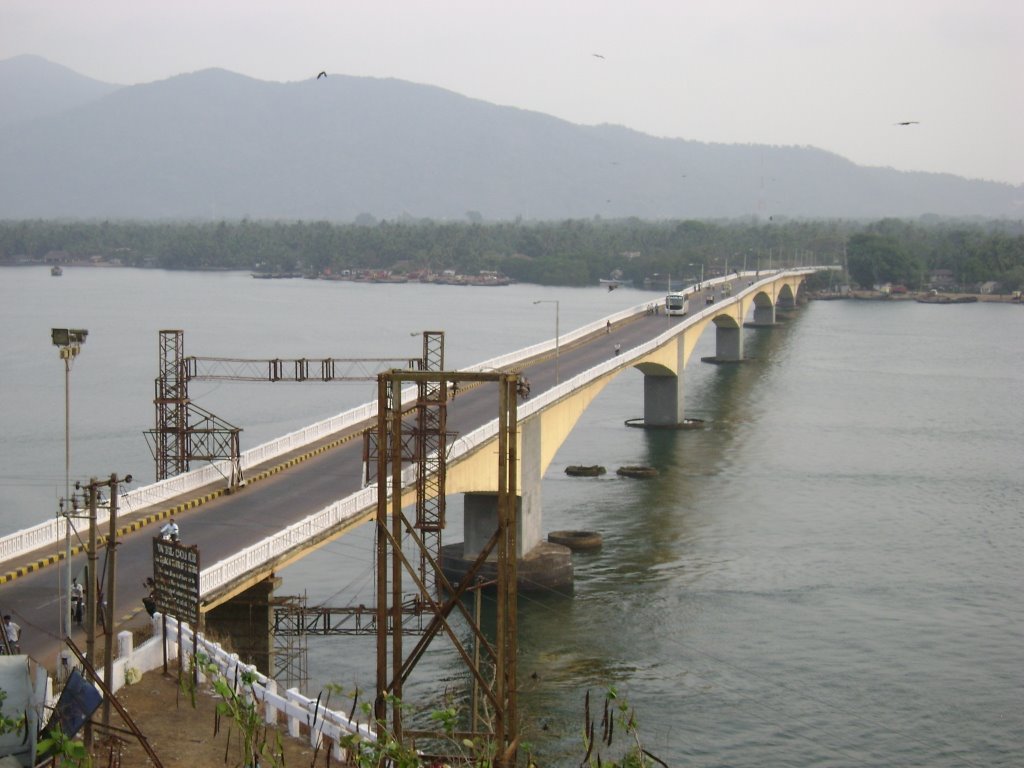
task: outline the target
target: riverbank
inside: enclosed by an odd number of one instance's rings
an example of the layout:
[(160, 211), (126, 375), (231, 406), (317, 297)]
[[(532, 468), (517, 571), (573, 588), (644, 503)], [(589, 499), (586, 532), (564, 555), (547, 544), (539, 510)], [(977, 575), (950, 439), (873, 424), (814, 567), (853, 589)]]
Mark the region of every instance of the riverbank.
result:
[(824, 292), (813, 292), (807, 297), (811, 300), (862, 300), (885, 301), (917, 301), (936, 304), (981, 302), (992, 303), (1022, 304), (1021, 297), (1009, 294), (948, 293), (932, 294), (927, 292), (887, 293), (876, 291), (855, 290), (840, 294)]

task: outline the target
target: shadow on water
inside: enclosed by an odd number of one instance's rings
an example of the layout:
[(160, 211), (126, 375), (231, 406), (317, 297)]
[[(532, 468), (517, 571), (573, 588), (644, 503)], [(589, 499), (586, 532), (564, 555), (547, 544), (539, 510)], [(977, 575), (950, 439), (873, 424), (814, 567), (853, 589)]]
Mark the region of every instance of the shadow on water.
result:
[[(553, 465), (544, 484), (545, 527), (561, 527), (567, 518), (573, 527), (600, 531), (605, 541), (601, 551), (574, 554), (576, 589), (574, 598), (529, 595), (520, 599), (520, 677), (524, 711), (531, 712), (524, 738), (543, 745), (543, 757), (554, 765), (578, 752), (583, 697), (588, 689), (594, 694), (611, 685), (641, 686), (650, 674), (661, 679), (658, 628), (642, 618), (662, 615), (670, 603), (675, 614), (689, 609), (677, 604), (678, 589), (692, 584), (716, 564), (707, 562), (707, 548), (700, 544), (703, 529), (715, 510), (699, 509), (698, 500), (706, 490), (707, 480), (727, 468), (732, 447), (740, 439), (761, 381), (786, 341), (787, 328), (746, 331), (747, 362), (739, 365), (711, 365), (693, 362), (687, 370), (686, 415), (706, 420), (705, 430), (633, 430), (601, 409), (626, 408), (634, 413), (641, 408), (642, 388), (627, 380), (608, 396), (614, 403), (596, 402), (565, 446), (566, 463), (614, 456), (625, 463), (649, 465), (660, 474), (647, 480), (616, 477), (611, 462), (604, 478), (567, 478)], [(676, 614), (667, 625), (682, 626), (686, 619)]]
[(630, 514), (615, 516), (604, 521), (609, 537), (645, 541), (649, 544), (636, 552), (640, 559), (618, 567), (649, 573), (649, 569), (678, 558), (678, 540), (692, 534), (687, 527), (700, 524), (696, 500), (707, 478), (718, 474), (728, 467), (736, 444), (744, 438), (744, 424), (751, 419), (752, 403), (757, 397), (759, 383), (776, 361), (777, 354), (786, 343), (787, 330), (783, 325), (770, 329), (747, 330), (745, 363), (729, 365), (714, 365), (691, 362), (687, 370), (686, 398), (686, 417), (704, 419), (705, 428), (694, 430), (641, 430), (642, 438), (636, 462), (658, 469), (658, 477), (630, 482)]

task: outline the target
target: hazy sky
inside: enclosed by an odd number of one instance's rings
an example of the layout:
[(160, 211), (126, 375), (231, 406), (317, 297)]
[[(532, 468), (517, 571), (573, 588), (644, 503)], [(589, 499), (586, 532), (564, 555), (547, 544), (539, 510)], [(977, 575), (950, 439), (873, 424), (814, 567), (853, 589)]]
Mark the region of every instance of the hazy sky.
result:
[[(293, 81), (328, 73), (397, 78), (437, 86), (494, 103), (538, 111), (581, 124), (615, 123), (654, 135), (710, 142), (816, 146), (860, 163), (1024, 184), (1024, 4), (1021, 0), (774, 0), (430, 0), (0, 0), (0, 60), (24, 53), (39, 55), (96, 79), (125, 84), (146, 82), (216, 66), (264, 80)], [(909, 119), (921, 124), (902, 127), (893, 124)]]

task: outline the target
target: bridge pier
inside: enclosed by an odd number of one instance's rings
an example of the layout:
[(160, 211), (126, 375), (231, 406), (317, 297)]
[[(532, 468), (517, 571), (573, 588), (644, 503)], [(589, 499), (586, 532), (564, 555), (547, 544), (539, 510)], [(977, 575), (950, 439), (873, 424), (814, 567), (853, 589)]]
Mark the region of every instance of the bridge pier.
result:
[(721, 364), (726, 363), (737, 363), (743, 361), (743, 327), (732, 321), (719, 323), (716, 317), (716, 354), (712, 357), (703, 357), (702, 362)]
[[(524, 546), (524, 531), (532, 524), (523, 520), (530, 516), (522, 514), (524, 498), (520, 495), (517, 499), (517, 566), (518, 588), (520, 592), (551, 591), (571, 592), (573, 583), (572, 551), (567, 547), (542, 540), (534, 540), (531, 546)], [(463, 577), (493, 535), (497, 527), (498, 494), (494, 491), (464, 492), (464, 541), (442, 546), (442, 568), (447, 578), (454, 583)], [(488, 581), (497, 577), (497, 551), (493, 550), (479, 574)], [(536, 514), (538, 525), (540, 515)]]
[(644, 372), (644, 426), (655, 427), (673, 427), (684, 423), (684, 377), (682, 373), (675, 375), (658, 375)]
[(272, 599), (274, 591), (283, 581), (278, 577), (272, 576), (259, 582), (230, 600), (215, 607), (204, 614), (204, 630), (209, 637), (222, 641), (224, 646), (233, 650), (243, 662), (256, 666), (260, 672), (269, 675), (273, 674), (273, 656), (274, 652)]
[(749, 327), (763, 327), (774, 326), (776, 322), (775, 304), (769, 304), (765, 306), (755, 305), (753, 312), (752, 321), (746, 325)]
[(742, 328), (738, 325), (726, 325), (716, 325), (716, 357), (718, 362), (738, 362), (743, 360), (743, 335)]

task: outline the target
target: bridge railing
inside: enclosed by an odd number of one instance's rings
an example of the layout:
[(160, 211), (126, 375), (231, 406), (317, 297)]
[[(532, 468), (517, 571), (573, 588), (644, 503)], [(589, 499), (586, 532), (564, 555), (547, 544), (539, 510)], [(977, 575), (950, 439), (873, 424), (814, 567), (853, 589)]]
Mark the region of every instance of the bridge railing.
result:
[[(290, 737), (307, 738), (311, 746), (316, 747), (326, 738), (331, 742), (332, 756), (339, 761), (345, 759), (340, 740), (350, 734), (358, 734), (362, 739), (375, 740), (377, 736), (368, 725), (349, 718), (345, 713), (329, 709), (318, 699), (310, 699), (294, 688), (279, 694), (277, 682), (250, 665), (241, 662), (237, 654), (227, 652), (219, 645), (199, 633), (196, 639), (197, 650), (210, 661), (227, 682), (249, 679), (253, 682), (238, 693), (256, 702), (267, 725), (285, 725)], [(167, 635), (163, 635), (163, 621), (160, 614), (156, 614), (152, 622), (153, 636), (137, 647), (132, 646), (130, 633), (123, 632), (125, 644), (115, 664), (112, 688), (116, 691), (125, 683), (125, 671), (130, 669), (139, 675), (163, 667), (163, 648), (166, 641), (169, 658), (177, 658), (181, 668), (186, 669), (190, 661), (183, 657), (182, 650), (193, 648), (193, 633), (190, 625), (167, 618)]]
[[(377, 415), (377, 404), (375, 400), (242, 452), (240, 462), (243, 473), (257, 466), (363, 422)], [(120, 514), (129, 514), (150, 507), (158, 506), (172, 499), (229, 480), (231, 467), (227, 461), (219, 461), (158, 482), (122, 493), (118, 500)], [(0, 562), (25, 555), (44, 547), (55, 546), (66, 539), (68, 521), (63, 515), (28, 528), (19, 530), (0, 538)], [(101, 525), (109, 521), (109, 505), (101, 505), (97, 510), (97, 522)], [(403, 399), (415, 397), (415, 388), (409, 388), (403, 394)], [(72, 515), (79, 517), (84, 513), (79, 511)], [(77, 538), (72, 530), (72, 539)]]

